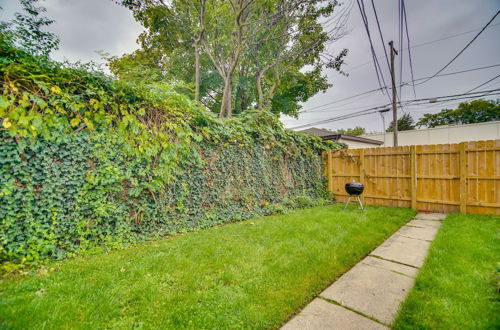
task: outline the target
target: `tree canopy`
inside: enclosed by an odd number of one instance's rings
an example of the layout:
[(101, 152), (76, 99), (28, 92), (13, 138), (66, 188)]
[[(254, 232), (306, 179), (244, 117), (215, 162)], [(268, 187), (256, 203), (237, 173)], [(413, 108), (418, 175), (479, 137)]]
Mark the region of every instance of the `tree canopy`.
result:
[(460, 103), (457, 109), (444, 109), (438, 113), (434, 114), (427, 113), (416, 123), (420, 127), (434, 127), (443, 125), (462, 124), (468, 124), (477, 123), (500, 120), (500, 100), (484, 100), (480, 99), (469, 102)]
[(317, 93), (331, 87), (322, 71), (326, 67), (341, 71), (343, 60), (347, 53), (345, 49), (334, 55), (330, 54), (328, 46), (343, 36), (347, 12), (337, 0), (174, 0), (167, 2), (159, 0), (122, 0), (122, 4), (131, 9), (135, 17), (146, 29), (139, 39), (142, 49), (119, 58), (111, 58), (110, 65), (111, 71), (122, 79), (138, 79), (177, 80), (184, 84), (187, 92), (209, 109), (223, 117), (251, 109), (268, 109), (275, 113), (283, 113), (296, 116), (300, 107), (299, 103), (304, 102)]
[(338, 129), (337, 131), (338, 133), (350, 135), (355, 136), (359, 136), (365, 134), (366, 132), (365, 128), (360, 126), (357, 126), (353, 128), (342, 129)]
[[(414, 120), (410, 114), (406, 112), (402, 117), (398, 119), (397, 124), (398, 122), (398, 131), (412, 130), (415, 129), (415, 124)], [(393, 132), (394, 130), (394, 123), (392, 120), (386, 132)]]

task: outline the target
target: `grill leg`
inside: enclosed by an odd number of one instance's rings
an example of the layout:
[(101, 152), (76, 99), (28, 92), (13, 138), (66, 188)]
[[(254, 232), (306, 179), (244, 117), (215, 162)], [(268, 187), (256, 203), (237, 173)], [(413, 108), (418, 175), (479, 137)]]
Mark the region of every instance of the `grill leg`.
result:
[(365, 211), (365, 209), (362, 203), (359, 195), (358, 194), (357, 199), (358, 201), (362, 211)]
[(351, 200), (351, 196), (350, 195), (344, 207), (344, 211), (346, 209), (349, 204)]

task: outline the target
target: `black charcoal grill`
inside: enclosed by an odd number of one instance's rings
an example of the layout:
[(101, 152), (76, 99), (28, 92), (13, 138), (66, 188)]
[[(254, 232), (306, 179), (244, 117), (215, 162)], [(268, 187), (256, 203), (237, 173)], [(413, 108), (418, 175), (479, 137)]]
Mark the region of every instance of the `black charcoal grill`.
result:
[(344, 208), (345, 209), (346, 209), (352, 199), (357, 200), (359, 204), (362, 211), (366, 211), (365, 210), (361, 201), (360, 196), (363, 192), (364, 188), (363, 184), (358, 182), (353, 181), (353, 182), (348, 183), (344, 186), (346, 191), (349, 195), (349, 197)]

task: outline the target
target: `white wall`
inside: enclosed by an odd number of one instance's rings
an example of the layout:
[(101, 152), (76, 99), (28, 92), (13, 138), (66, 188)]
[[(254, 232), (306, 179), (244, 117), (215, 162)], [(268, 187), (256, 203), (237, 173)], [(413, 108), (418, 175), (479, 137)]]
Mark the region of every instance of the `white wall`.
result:
[(346, 140), (341, 138), (336, 142), (344, 143), (347, 145), (349, 149), (366, 148), (376, 147), (379, 146), (379, 145), (367, 143), (359, 141)]
[[(418, 145), (439, 144), (458, 143), (468, 141), (495, 140), (500, 138), (500, 121), (488, 122), (475, 124), (442, 126), (434, 128), (423, 129), (398, 132), (398, 145)], [(360, 136), (367, 138), (384, 141), (384, 133), (377, 134), (367, 134)], [(385, 142), (382, 146), (393, 146), (393, 132), (385, 134)]]

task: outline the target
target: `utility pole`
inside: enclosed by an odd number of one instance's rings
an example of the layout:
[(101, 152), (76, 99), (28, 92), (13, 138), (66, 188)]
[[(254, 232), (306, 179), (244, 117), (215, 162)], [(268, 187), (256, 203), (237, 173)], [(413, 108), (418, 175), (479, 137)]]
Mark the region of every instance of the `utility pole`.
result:
[(393, 121), (393, 129), (394, 139), (393, 137), (394, 146), (398, 146), (398, 132), (397, 113), (396, 94), (395, 71), (394, 63), (395, 55), (397, 55), (398, 54), (393, 45), (393, 41), (390, 41), (389, 44), (390, 48), (391, 66), (391, 70), (392, 92), (392, 99)]

